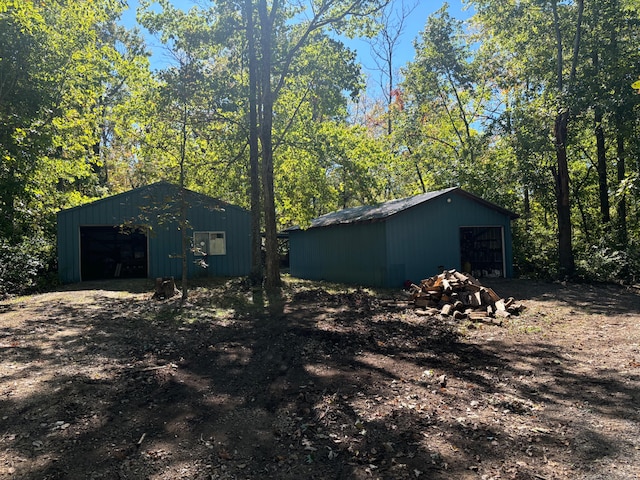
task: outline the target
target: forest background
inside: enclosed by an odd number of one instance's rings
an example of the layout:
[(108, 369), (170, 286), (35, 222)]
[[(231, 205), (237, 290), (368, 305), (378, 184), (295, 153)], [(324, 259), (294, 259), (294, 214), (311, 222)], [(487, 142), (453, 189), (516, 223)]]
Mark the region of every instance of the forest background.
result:
[[(466, 2), (470, 13), (464, 21), (451, 15), (447, 4), (424, 19), (424, 27), (415, 40), (413, 61), (398, 63), (400, 44), (407, 20), (421, 14), (420, 4), (397, 0), (203, 0), (185, 12), (168, 1), (141, 1), (136, 12), (139, 29), (123, 27), (121, 18), (128, 5), (122, 0), (0, 0), (0, 295), (41, 288), (55, 281), (55, 212), (163, 179), (252, 210), (254, 239), (252, 279), (274, 288), (280, 281), (276, 232), (289, 225), (307, 226), (312, 218), (341, 208), (383, 201), (456, 185), (521, 215), (514, 225), (515, 268), (520, 275), (605, 281), (635, 281), (640, 271), (638, 192), (640, 185), (639, 96), (636, 91), (640, 65), (638, 0), (475, 0)], [(367, 42), (376, 66), (375, 89), (366, 80), (351, 43), (354, 37)], [(161, 41), (169, 60), (159, 68), (151, 68), (143, 31)], [(261, 231), (265, 236), (266, 264), (261, 262)]]

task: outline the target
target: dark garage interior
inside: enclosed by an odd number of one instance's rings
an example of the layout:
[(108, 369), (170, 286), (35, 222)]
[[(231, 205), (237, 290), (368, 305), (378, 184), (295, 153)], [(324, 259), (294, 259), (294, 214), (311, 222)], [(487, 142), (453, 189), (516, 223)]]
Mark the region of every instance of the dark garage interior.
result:
[(460, 227), (461, 253), (461, 264), (464, 271), (471, 274), (476, 277), (500, 277), (504, 276), (504, 259), (502, 232), (501, 227)]
[(83, 281), (116, 278), (147, 278), (147, 235), (139, 229), (124, 228), (117, 226), (85, 226), (80, 228), (81, 242), (81, 273)]

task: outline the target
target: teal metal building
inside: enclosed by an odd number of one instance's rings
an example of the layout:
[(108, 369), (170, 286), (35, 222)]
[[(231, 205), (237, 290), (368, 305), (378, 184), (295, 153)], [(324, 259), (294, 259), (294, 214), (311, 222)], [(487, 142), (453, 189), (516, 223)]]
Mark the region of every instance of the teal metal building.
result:
[[(160, 182), (59, 212), (57, 218), (59, 280), (65, 283), (114, 278), (137, 278), (182, 277), (179, 187), (166, 182)], [(251, 251), (251, 219), (248, 211), (213, 198), (184, 189), (184, 196), (187, 207), (188, 237), (190, 242), (187, 265), (189, 277), (206, 276), (242, 276), (250, 273)]]
[(466, 271), (478, 277), (511, 277), (513, 273), (513, 258), (511, 220), (518, 218), (516, 214), (456, 187), (374, 205), (350, 208), (315, 218), (308, 229), (288, 228), (290, 272), (294, 277), (368, 286), (394, 288), (401, 287), (408, 279), (415, 283), (448, 269)]

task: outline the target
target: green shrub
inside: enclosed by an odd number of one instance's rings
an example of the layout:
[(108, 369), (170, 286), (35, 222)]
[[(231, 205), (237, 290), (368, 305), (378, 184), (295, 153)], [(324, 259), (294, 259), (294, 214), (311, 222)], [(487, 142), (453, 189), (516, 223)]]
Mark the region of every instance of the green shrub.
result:
[(514, 228), (513, 249), (514, 261), (514, 274), (519, 277), (543, 279), (548, 280), (557, 278), (558, 274), (557, 245), (555, 237), (552, 233), (539, 228), (534, 233), (528, 232), (521, 226), (518, 228)]
[(640, 275), (640, 261), (639, 252), (637, 246), (632, 244), (628, 246), (625, 250), (617, 249), (604, 245), (595, 245), (591, 247), (576, 260), (577, 273), (582, 278), (589, 281), (614, 282), (635, 282)]
[(19, 244), (13, 244), (4, 239), (0, 238), (0, 298), (13, 294), (23, 294), (43, 289), (51, 285), (55, 280), (55, 250), (52, 244), (43, 238), (23, 239)]

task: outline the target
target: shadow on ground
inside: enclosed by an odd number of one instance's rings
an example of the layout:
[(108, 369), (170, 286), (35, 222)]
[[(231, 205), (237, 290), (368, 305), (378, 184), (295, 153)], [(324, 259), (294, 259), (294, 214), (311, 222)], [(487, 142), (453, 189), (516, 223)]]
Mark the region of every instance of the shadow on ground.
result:
[[(0, 390), (0, 477), (29, 479), (314, 478), (322, 479), (409, 478), (625, 478), (637, 471), (638, 369), (585, 368), (585, 359), (592, 354), (585, 345), (581, 354), (545, 335), (508, 335), (508, 328), (492, 327), (461, 331), (460, 325), (439, 317), (424, 317), (395, 306), (362, 289), (330, 293), (321, 288), (287, 289), (279, 300), (258, 295), (238, 281), (194, 289), (191, 302), (182, 310), (175, 301), (152, 301), (146, 284), (117, 285), (66, 292), (0, 312), (1, 377)], [(564, 302), (574, 308), (588, 301), (588, 293), (550, 292), (537, 283), (528, 297), (517, 287), (512, 288), (521, 298)], [(632, 312), (638, 299), (621, 291), (616, 312)], [(510, 285), (503, 283), (495, 288), (501, 295)]]

